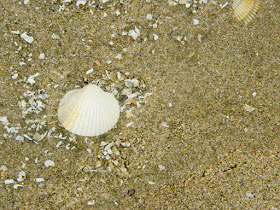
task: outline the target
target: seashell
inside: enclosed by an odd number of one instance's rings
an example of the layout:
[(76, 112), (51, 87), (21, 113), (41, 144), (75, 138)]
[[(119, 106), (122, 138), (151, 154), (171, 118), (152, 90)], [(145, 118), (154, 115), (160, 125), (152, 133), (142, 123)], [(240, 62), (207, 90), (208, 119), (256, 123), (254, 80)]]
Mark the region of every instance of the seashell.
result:
[(97, 136), (105, 133), (111, 129), (117, 122), (119, 118), (120, 113), (120, 109), (119, 104), (112, 94), (105, 92), (99, 87), (95, 85), (91, 84), (79, 89), (73, 90), (67, 93), (61, 100), (59, 104), (58, 111), (58, 119), (59, 121), (65, 129), (75, 134), (83, 136)]
[(232, 6), (234, 11), (234, 15), (235, 15), (238, 21), (244, 21), (245, 24), (249, 23), (253, 18), (260, 6), (260, 1), (258, 0), (233, 0), (233, 4)]

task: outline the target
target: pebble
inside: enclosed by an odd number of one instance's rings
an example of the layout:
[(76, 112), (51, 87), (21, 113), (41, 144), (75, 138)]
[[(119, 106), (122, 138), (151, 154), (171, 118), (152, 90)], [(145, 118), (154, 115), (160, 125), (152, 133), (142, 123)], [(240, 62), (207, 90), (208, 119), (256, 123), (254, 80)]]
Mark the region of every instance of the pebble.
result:
[(39, 55), (39, 59), (45, 59), (45, 55), (46, 54), (42, 53)]
[(89, 201), (88, 204), (89, 205), (95, 205), (96, 201), (95, 203), (95, 200), (91, 200), (93, 201)]
[(245, 110), (249, 112), (251, 112), (255, 110), (255, 108), (249, 105), (245, 104), (244, 107)]
[(86, 71), (86, 73), (87, 75), (93, 72), (93, 68), (89, 69), (91, 70)]
[(4, 165), (3, 164), (0, 168), (1, 171), (8, 171), (8, 168)]
[(157, 34), (153, 34), (154, 40), (158, 40), (158, 38), (159, 38)]
[(24, 171), (20, 171), (18, 176), (17, 181), (21, 182), (24, 181), (26, 175)]
[(146, 18), (149, 20), (152, 20), (152, 15), (151, 14), (147, 14)]
[(165, 170), (165, 167), (161, 165), (158, 165), (158, 166), (160, 170), (161, 171)]
[(55, 165), (55, 164), (52, 160), (48, 160), (44, 162), (44, 164), (46, 168), (49, 167), (54, 167)]
[(28, 36), (26, 32), (23, 32), (20, 36), (20, 37), (30, 44), (31, 43), (32, 43), (34, 39), (33, 38), (32, 36)]
[(133, 29), (128, 32), (128, 36), (131, 36), (135, 41), (140, 35), (140, 30), (139, 29), (135, 27), (135, 30), (133, 30)]
[(14, 182), (14, 180), (12, 179), (6, 179), (4, 182), (4, 184), (8, 185), (9, 184), (13, 184)]
[(198, 25), (199, 24), (199, 20), (197, 19), (193, 19), (194, 25)]
[(23, 187), (23, 185), (16, 184), (12, 187), (15, 189), (17, 189), (19, 187)]
[(85, 5), (87, 1), (88, 0), (77, 0), (76, 5), (77, 6), (79, 7), (81, 5)]
[(44, 182), (44, 178), (36, 178), (36, 182), (41, 183), (39, 182)]

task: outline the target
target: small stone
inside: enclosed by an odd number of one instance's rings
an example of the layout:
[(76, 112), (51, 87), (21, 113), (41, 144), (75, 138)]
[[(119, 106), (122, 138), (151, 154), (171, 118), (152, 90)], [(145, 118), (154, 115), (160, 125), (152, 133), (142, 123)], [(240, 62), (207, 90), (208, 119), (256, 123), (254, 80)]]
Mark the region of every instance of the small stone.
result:
[(55, 164), (52, 160), (48, 160), (44, 162), (44, 164), (46, 168), (49, 167), (54, 167), (55, 165)]
[(158, 40), (159, 36), (157, 34), (153, 34), (154, 40)]
[(161, 165), (158, 165), (158, 166), (160, 170), (161, 171), (165, 170), (165, 167)]
[(19, 173), (19, 177), (17, 179), (18, 182), (20, 182), (24, 181), (26, 175), (24, 171), (20, 171)]
[(245, 111), (251, 112), (255, 110), (255, 108), (249, 105), (245, 104), (244, 107)]
[(152, 14), (147, 14), (146, 18), (149, 20), (152, 20)]
[(39, 182), (44, 182), (44, 178), (36, 178), (36, 182), (41, 183)]
[(8, 185), (9, 184), (13, 184), (14, 182), (14, 180), (12, 179), (6, 179), (4, 182), (4, 184)]
[(187, 4), (187, 0), (179, 0), (179, 2), (177, 2), (181, 5), (183, 5)]
[(41, 138), (41, 136), (37, 131), (33, 136), (32, 138), (36, 141), (39, 141)]
[(79, 7), (81, 5), (85, 5), (87, 1), (88, 0), (77, 0), (76, 5), (77, 6)]
[(194, 25), (198, 25), (199, 24), (199, 20), (197, 19), (193, 19), (194, 23)]
[(87, 75), (93, 72), (93, 68), (92, 68), (87, 71), (86, 72)]
[(17, 135), (19, 136), (16, 136), (15, 140), (17, 141), (22, 142), (24, 141), (24, 137)]
[(139, 29), (135, 27), (135, 30), (133, 30), (133, 29), (128, 32), (128, 35), (131, 36), (135, 41), (140, 35), (140, 30)]
[(39, 59), (45, 59), (45, 55), (46, 54), (42, 53), (39, 55)]
[(91, 200), (93, 201), (89, 201), (88, 204), (89, 205), (95, 205), (96, 204), (95, 200)]
[(0, 168), (1, 171), (8, 171), (8, 168), (4, 165), (3, 164)]
[(135, 193), (135, 189), (129, 189), (128, 191), (128, 195), (131, 196), (133, 196)]
[(20, 37), (30, 44), (31, 43), (33, 42), (33, 37), (32, 36), (28, 36), (26, 32), (25, 32), (21, 34)]
[(99, 60), (95, 60), (96, 65), (100, 67), (101, 65), (100, 61)]
[(132, 104), (137, 105), (137, 101), (134, 99), (132, 98), (128, 100), (132, 103)]
[(12, 187), (15, 189), (19, 188), (20, 187), (25, 187), (22, 185), (16, 184)]
[(161, 125), (166, 128), (168, 128), (169, 127), (167, 123), (165, 122), (164, 121)]

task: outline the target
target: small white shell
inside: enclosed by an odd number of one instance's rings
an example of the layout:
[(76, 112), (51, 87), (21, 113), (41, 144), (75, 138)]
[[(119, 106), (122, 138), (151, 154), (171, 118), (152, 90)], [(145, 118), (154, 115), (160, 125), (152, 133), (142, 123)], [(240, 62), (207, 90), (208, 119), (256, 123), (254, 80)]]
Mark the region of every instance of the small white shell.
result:
[(238, 21), (244, 21), (245, 24), (249, 23), (253, 18), (259, 8), (260, 4), (260, 1), (258, 0), (233, 0), (233, 4), (232, 6), (234, 11), (234, 15), (235, 15)]
[(58, 119), (64, 128), (73, 133), (78, 135), (85, 136), (97, 136), (105, 133), (111, 129), (117, 122), (120, 114), (120, 108), (118, 102), (112, 94), (105, 92), (99, 87), (95, 85), (91, 84), (79, 89), (73, 90), (69, 92), (61, 99), (58, 110)]

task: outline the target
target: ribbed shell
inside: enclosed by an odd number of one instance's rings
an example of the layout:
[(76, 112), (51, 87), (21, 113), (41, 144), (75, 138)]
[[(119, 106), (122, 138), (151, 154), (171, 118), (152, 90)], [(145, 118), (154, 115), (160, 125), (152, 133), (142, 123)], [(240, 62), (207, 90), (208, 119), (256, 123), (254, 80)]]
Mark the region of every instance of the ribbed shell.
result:
[(58, 118), (63, 127), (69, 131), (75, 134), (83, 136), (97, 136), (105, 133), (111, 129), (117, 122), (120, 114), (120, 108), (118, 102), (112, 94), (105, 92), (100, 88), (96, 85), (90, 84), (81, 89), (73, 90), (69, 92), (61, 99), (58, 110)]
[(232, 5), (234, 12), (235, 15), (238, 21), (244, 21), (245, 24), (249, 23), (253, 18), (259, 8), (260, 4), (260, 1), (258, 0), (233, 0), (233, 5)]

